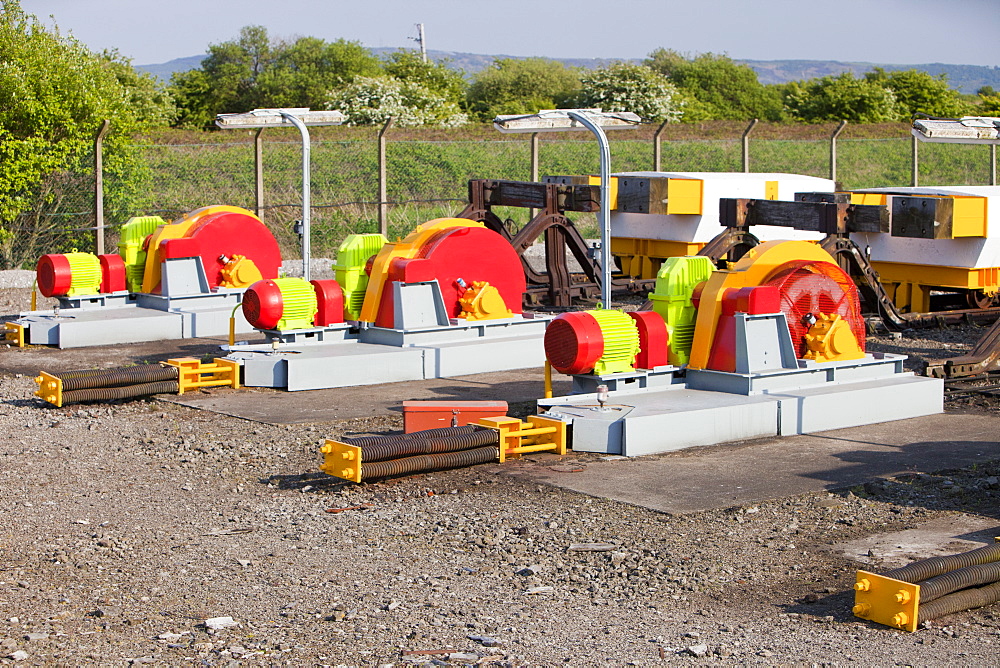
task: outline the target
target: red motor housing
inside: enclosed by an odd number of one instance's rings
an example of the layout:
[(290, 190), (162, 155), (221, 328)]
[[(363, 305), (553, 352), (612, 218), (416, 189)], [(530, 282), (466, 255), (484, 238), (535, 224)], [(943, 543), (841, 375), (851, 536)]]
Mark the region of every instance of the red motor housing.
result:
[(589, 373), (604, 354), (604, 336), (600, 325), (596, 318), (585, 312), (571, 312), (559, 315), (547, 326), (544, 337), (544, 345), (546, 356), (553, 368), (566, 375)]
[(278, 285), (272, 279), (265, 279), (255, 283), (245, 291), (242, 301), (242, 309), (245, 319), (254, 328), (267, 330), (274, 329), (283, 316), (284, 304), (282, 294)]
[(36, 280), (39, 291), (44, 297), (56, 297), (66, 295), (72, 286), (72, 272), (69, 261), (64, 254), (47, 254), (40, 257), (36, 266)]

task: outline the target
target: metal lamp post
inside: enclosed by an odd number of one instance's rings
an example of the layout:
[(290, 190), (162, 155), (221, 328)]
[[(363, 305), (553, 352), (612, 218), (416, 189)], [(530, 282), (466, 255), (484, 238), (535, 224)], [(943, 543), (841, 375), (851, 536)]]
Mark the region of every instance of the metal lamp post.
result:
[(302, 236), (303, 279), (310, 280), (311, 191), (310, 182), (311, 177), (310, 164), (310, 138), (307, 126), (340, 125), (345, 121), (345, 115), (338, 111), (312, 111), (307, 108), (284, 108), (280, 109), (257, 109), (249, 112), (236, 114), (219, 114), (214, 122), (222, 129), (246, 129), (272, 127), (291, 125), (299, 130), (302, 142)]
[(497, 116), (494, 120), (494, 127), (502, 133), (527, 133), (590, 130), (598, 140), (600, 151), (600, 199), (599, 222), (601, 230), (601, 252), (600, 257), (602, 273), (601, 296), (603, 308), (611, 308), (610, 230), (610, 148), (604, 129), (623, 129), (637, 126), (641, 121), (640, 117), (631, 112), (603, 112), (599, 109), (563, 109), (559, 110), (542, 110), (535, 114)]

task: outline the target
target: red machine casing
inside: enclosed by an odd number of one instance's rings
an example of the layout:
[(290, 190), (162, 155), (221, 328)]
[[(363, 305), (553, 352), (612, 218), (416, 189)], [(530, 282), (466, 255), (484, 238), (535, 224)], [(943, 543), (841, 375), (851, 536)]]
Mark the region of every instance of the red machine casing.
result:
[(342, 289), (335, 279), (327, 279), (325, 280), (314, 280), (310, 281), (314, 288), (317, 299), (317, 311), (313, 324), (320, 327), (344, 322), (344, 299)]
[(462, 311), (459, 299), (467, 290), (458, 284), (457, 279), (462, 278), (468, 286), (475, 281), (486, 281), (497, 290), (512, 313), (521, 314), (525, 282), (523, 270), (516, 252), (502, 236), (491, 230), (481, 227), (456, 227), (442, 230), (430, 238), (422, 247), (418, 258), (397, 258), (391, 263), (383, 289), (375, 324), (380, 327), (393, 328), (395, 323), (392, 284), (396, 281), (407, 283), (438, 280), (443, 300), (450, 317), (457, 317)]
[(236, 255), (242, 255), (252, 260), (265, 279), (277, 277), (281, 263), (280, 249), (270, 230), (256, 217), (236, 212), (225, 211), (210, 215), (199, 221), (189, 230), (185, 237), (165, 240), (160, 245), (163, 259), (167, 259), (200, 256), (210, 288), (218, 288), (222, 280), (223, 257), (230, 258)]
[(650, 369), (668, 364), (668, 348), (669, 336), (664, 318), (654, 311), (636, 311), (627, 313), (636, 323), (639, 339), (640, 350), (636, 357), (635, 367), (641, 369)]
[(124, 262), (120, 255), (116, 254), (105, 254), (98, 256), (101, 270), (101, 280), (100, 289), (101, 293), (108, 293), (126, 291), (126, 270)]
[(736, 367), (736, 321), (735, 316), (737, 312), (755, 315), (776, 313), (780, 312), (780, 294), (776, 287), (768, 285), (727, 290), (722, 301), (722, 309), (707, 365), (708, 369), (727, 372), (734, 372)]

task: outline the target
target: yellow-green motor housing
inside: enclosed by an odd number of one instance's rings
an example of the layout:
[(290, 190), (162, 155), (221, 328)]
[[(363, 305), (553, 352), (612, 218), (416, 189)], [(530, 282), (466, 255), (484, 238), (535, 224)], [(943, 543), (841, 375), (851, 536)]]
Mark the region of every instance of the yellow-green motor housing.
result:
[(118, 247), (119, 253), (124, 262), (126, 271), (126, 285), (129, 292), (141, 292), (147, 254), (143, 247), (146, 237), (153, 233), (160, 225), (167, 224), (160, 216), (138, 216), (130, 219), (122, 225)]
[(376, 233), (369, 234), (352, 234), (347, 236), (338, 249), (336, 262), (333, 266), (336, 280), (343, 292), (345, 316), (352, 320), (357, 320), (360, 316), (368, 284), (368, 277), (364, 270), (368, 259), (377, 254), (388, 241), (384, 235)]
[(604, 352), (594, 366), (594, 374), (599, 375), (634, 371), (633, 363), (639, 351), (639, 342), (638, 331), (634, 320), (622, 311), (607, 309), (585, 311), (598, 321), (604, 340)]
[(709, 279), (715, 268), (710, 258), (702, 256), (668, 257), (658, 271), (654, 292), (649, 295), (654, 311), (660, 315), (666, 323), (668, 335), (669, 362), (677, 367), (688, 362), (693, 341), (697, 312), (692, 301), (692, 296), (695, 286)]

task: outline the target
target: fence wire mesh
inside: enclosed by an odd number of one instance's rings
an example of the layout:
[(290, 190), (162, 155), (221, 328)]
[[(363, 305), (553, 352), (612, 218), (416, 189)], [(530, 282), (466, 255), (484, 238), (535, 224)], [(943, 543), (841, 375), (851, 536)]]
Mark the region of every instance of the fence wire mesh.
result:
[[(226, 142), (229, 136), (209, 135), (214, 141), (202, 143), (147, 143), (106, 147), (104, 176), (106, 253), (117, 250), (118, 227), (134, 215), (159, 215), (169, 221), (203, 206), (224, 204), (256, 210), (254, 137), (249, 134)], [(434, 218), (454, 216), (467, 202), (467, 181), (480, 178), (530, 180), (531, 151), (528, 139), (487, 141), (390, 139), (386, 149), (387, 224), (390, 238), (403, 237), (417, 224)], [(0, 224), (0, 268), (31, 268), (42, 253), (93, 250), (95, 246), (95, 177), (91, 150), (79, 153), (71, 167), (50, 176), (30, 196), (28, 211)], [(311, 144), (312, 255), (333, 258), (339, 244), (348, 234), (379, 231), (378, 142), (373, 138), (343, 141), (315, 140)], [(292, 224), (302, 217), (302, 146), (290, 136), (266, 137), (262, 145), (263, 190), (259, 214), (278, 239), (285, 257), (297, 257), (301, 246)], [(900, 139), (840, 139), (837, 144), (839, 184), (848, 189), (912, 184), (912, 140)], [(983, 185), (991, 182), (990, 147), (920, 143), (918, 181), (922, 185)], [(827, 177), (830, 172), (830, 145), (828, 140), (751, 139), (748, 149), (751, 172), (782, 172)], [(673, 171), (742, 171), (742, 151), (739, 139), (662, 141), (660, 170)], [(539, 175), (596, 174), (599, 161), (598, 146), (592, 139), (546, 139), (539, 141)], [(613, 172), (654, 170), (653, 143), (610, 135)], [(528, 221), (526, 210), (500, 210), (516, 226)], [(595, 233), (593, 215), (576, 217), (585, 235)]]

